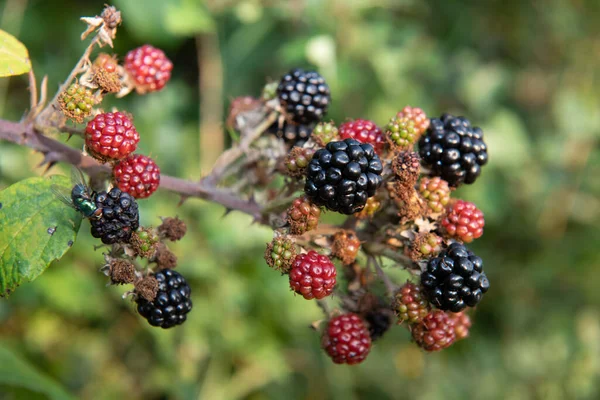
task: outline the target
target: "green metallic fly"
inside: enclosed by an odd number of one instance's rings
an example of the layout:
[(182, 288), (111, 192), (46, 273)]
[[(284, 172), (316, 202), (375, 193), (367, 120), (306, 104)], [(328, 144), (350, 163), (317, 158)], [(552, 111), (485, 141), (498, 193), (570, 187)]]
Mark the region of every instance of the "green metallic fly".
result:
[(78, 211), (86, 218), (94, 219), (99, 218), (102, 214), (102, 208), (97, 207), (95, 202), (96, 192), (94, 192), (86, 185), (84, 176), (80, 169), (72, 166), (71, 173), (71, 181), (74, 187), (70, 188), (57, 185), (52, 185), (51, 190), (59, 200)]

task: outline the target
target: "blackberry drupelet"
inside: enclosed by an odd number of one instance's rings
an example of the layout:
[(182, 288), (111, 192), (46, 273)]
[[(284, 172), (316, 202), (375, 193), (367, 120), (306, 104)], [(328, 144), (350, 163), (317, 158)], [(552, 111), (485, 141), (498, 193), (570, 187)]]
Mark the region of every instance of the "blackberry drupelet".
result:
[(454, 242), (436, 257), (430, 259), (425, 270), (421, 275), (421, 283), (430, 302), (439, 309), (454, 312), (460, 312), (468, 306), (473, 307), (478, 304), (482, 297), (489, 289), (489, 281), (483, 271), (483, 261), (461, 243)]
[(284, 122), (282, 126), (277, 121), (267, 129), (269, 132), (283, 139), (285, 142), (294, 146), (302, 146), (311, 135), (315, 126), (315, 123), (303, 124), (299, 124)]
[(353, 138), (328, 143), (324, 149), (317, 150), (307, 168), (307, 178), (305, 186), (305, 193), (315, 204), (326, 207), (331, 210), (349, 215), (362, 210), (370, 197), (374, 196), (382, 181), (381, 173), (383, 169), (381, 161), (375, 153), (372, 144), (362, 144)]
[(429, 165), (434, 176), (439, 176), (448, 182), (453, 188), (463, 183), (472, 185), (481, 173), (481, 167), (488, 162), (487, 146), (483, 140), (483, 131), (477, 127), (472, 127), (468, 119), (461, 117), (455, 117), (449, 114), (445, 114), (438, 118), (433, 118), (425, 134), (419, 141), (419, 152), (424, 164)]
[(117, 188), (113, 188), (107, 194), (106, 190), (95, 195), (96, 206), (102, 209), (102, 214), (100, 218), (96, 219), (90, 219), (92, 236), (96, 238), (100, 238), (104, 244), (110, 244), (129, 241), (133, 231), (137, 230), (139, 226), (139, 216), (137, 203), (133, 197)]
[(330, 90), (323, 77), (318, 73), (314, 71), (305, 71), (302, 69), (294, 69), (282, 77), (277, 89), (277, 94), (280, 102), (285, 111), (292, 120), (297, 123), (304, 123), (319, 122), (326, 113), (330, 102)]
[(166, 269), (153, 274), (159, 284), (158, 291), (154, 300), (150, 302), (140, 296), (137, 297), (136, 301), (139, 314), (146, 318), (151, 325), (166, 329), (181, 324), (187, 320), (187, 314), (192, 310), (191, 289), (183, 276), (177, 272), (170, 269)]

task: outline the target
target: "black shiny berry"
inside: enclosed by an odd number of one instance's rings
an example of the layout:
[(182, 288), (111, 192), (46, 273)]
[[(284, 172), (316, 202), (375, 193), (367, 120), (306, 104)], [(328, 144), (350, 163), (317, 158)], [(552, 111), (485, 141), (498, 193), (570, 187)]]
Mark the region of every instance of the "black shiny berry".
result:
[(376, 310), (370, 312), (366, 314), (364, 318), (367, 323), (372, 342), (380, 338), (388, 331), (391, 326), (392, 322), (390, 315), (384, 312)]
[(329, 87), (322, 76), (318, 73), (314, 71), (305, 71), (302, 69), (294, 69), (282, 77), (277, 89), (278, 98), (287, 115), (296, 123), (304, 123), (319, 122), (326, 113), (331, 100)]
[(468, 119), (461, 117), (455, 117), (449, 114), (445, 114), (438, 118), (432, 118), (428, 129), (419, 141), (419, 153), (424, 164), (430, 167), (434, 176), (439, 176), (448, 182), (451, 186), (455, 187), (463, 183), (468, 184), (473, 184), (480, 174), (482, 166), (486, 164), (488, 160), (487, 147), (483, 139), (483, 131), (477, 127), (472, 127)]
[(129, 241), (133, 232), (139, 228), (139, 215), (137, 202), (133, 197), (117, 188), (113, 188), (108, 192), (104, 191), (95, 195), (96, 206), (102, 210), (101, 217), (96, 219), (90, 219), (92, 236), (96, 238), (100, 238), (104, 244), (123, 243)]
[(166, 269), (153, 274), (159, 284), (158, 291), (154, 300), (149, 302), (139, 295), (136, 300), (139, 314), (146, 318), (151, 325), (166, 329), (181, 324), (187, 320), (187, 314), (192, 310), (191, 289), (183, 276), (177, 272), (170, 269)]
[(426, 270), (421, 275), (421, 283), (430, 302), (436, 307), (442, 310), (454, 312), (459, 312), (468, 307), (475, 307), (489, 288), (489, 281), (483, 271), (483, 264), (482, 259), (469, 250), (462, 243), (453, 243), (436, 257), (429, 260)]
[(370, 144), (362, 144), (352, 138), (328, 143), (325, 148), (317, 150), (307, 168), (306, 176), (305, 193), (315, 204), (326, 207), (330, 210), (350, 215), (363, 209), (368, 198), (374, 196), (382, 181), (381, 173), (383, 169), (381, 161)]
[(302, 146), (311, 135), (316, 124), (315, 123), (303, 124), (298, 124), (287, 122), (279, 123), (281, 122), (277, 121), (267, 129), (271, 133), (281, 138), (287, 143), (293, 146)]

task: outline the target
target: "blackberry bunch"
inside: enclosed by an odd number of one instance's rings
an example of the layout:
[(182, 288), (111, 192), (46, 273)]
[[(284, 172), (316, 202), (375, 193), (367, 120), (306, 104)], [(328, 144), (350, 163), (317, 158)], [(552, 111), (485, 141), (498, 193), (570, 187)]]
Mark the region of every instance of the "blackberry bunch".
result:
[(139, 216), (137, 203), (133, 197), (117, 188), (113, 188), (108, 192), (105, 191), (98, 193), (95, 197), (96, 206), (102, 210), (101, 217), (96, 219), (90, 219), (92, 236), (96, 238), (100, 238), (104, 244), (110, 244), (129, 241), (133, 232), (139, 228)]
[(419, 152), (424, 164), (429, 165), (434, 176), (439, 176), (448, 182), (451, 186), (455, 187), (463, 183), (472, 185), (481, 173), (481, 167), (488, 162), (487, 146), (483, 140), (483, 131), (477, 127), (472, 127), (468, 119), (461, 117), (455, 117), (449, 114), (445, 114), (438, 118), (431, 119), (429, 128), (419, 141)]
[(287, 114), (295, 123), (306, 124), (313, 122), (319, 122), (326, 113), (331, 100), (329, 87), (322, 76), (318, 73), (314, 71), (306, 71), (302, 69), (293, 69), (281, 78), (280, 82), (277, 88), (277, 95), (282, 106)]
[(268, 128), (269, 132), (283, 139), (287, 143), (293, 146), (302, 146), (311, 135), (316, 124), (315, 123), (299, 124), (285, 122), (280, 126), (279, 120)]
[(136, 300), (138, 312), (153, 326), (157, 326), (166, 329), (179, 325), (186, 321), (187, 315), (192, 309), (191, 290), (188, 284), (183, 276), (177, 272), (170, 269), (165, 269), (154, 274), (155, 279), (158, 281), (158, 291), (154, 300), (151, 303), (139, 295)]
[(368, 198), (374, 196), (376, 191), (382, 182), (381, 174), (383, 169), (381, 161), (375, 153), (372, 144), (362, 144), (353, 138), (328, 143), (325, 148), (317, 150), (307, 168), (307, 177), (305, 187), (305, 193), (315, 204), (326, 207), (331, 210), (349, 215), (362, 210), (366, 203)]
[(467, 249), (462, 243), (454, 242), (437, 256), (429, 260), (426, 270), (421, 275), (421, 283), (430, 302), (439, 309), (454, 312), (460, 312), (468, 306), (472, 307), (478, 304), (484, 294), (488, 291), (490, 284), (483, 270), (483, 260)]

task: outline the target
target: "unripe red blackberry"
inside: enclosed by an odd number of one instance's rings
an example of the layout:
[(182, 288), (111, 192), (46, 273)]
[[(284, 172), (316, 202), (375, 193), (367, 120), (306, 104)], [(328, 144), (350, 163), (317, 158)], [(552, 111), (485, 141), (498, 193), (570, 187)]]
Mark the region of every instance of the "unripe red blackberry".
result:
[(123, 65), (135, 83), (136, 91), (141, 94), (161, 90), (170, 79), (173, 66), (172, 62), (168, 59), (163, 51), (147, 44), (127, 52)]
[(359, 212), (354, 214), (355, 217), (359, 219), (366, 219), (370, 218), (380, 209), (381, 205), (381, 201), (378, 200), (376, 196), (368, 198), (364, 208)]
[(156, 191), (160, 182), (160, 169), (152, 159), (146, 156), (139, 154), (133, 154), (118, 162), (113, 168), (113, 175), (117, 186), (123, 191), (130, 194), (136, 198), (146, 198)]
[(450, 193), (451, 191), (447, 182), (438, 177), (423, 177), (419, 183), (418, 191), (422, 197), (426, 200), (427, 206), (431, 213), (439, 213), (443, 212), (450, 199)]
[(445, 231), (449, 237), (457, 239), (465, 243), (469, 243), (482, 236), (485, 223), (483, 213), (473, 203), (461, 200), (457, 200), (456, 202), (447, 207), (447, 211), (443, 218), (441, 223)]
[(448, 313), (450, 317), (454, 322), (454, 330), (456, 338), (456, 341), (464, 339), (469, 336), (469, 331), (472, 325), (470, 317), (464, 311), (457, 313)]
[(336, 364), (347, 364), (352, 365), (360, 363), (365, 360), (370, 351), (371, 345), (371, 340), (368, 329), (358, 315), (353, 313), (349, 313), (332, 318), (329, 322), (326, 329), (323, 333), (322, 340), (322, 347)]
[(93, 94), (89, 89), (77, 83), (72, 83), (67, 89), (60, 94), (59, 99), (59, 103), (61, 110), (66, 117), (77, 123), (82, 123), (86, 117), (90, 116), (94, 105), (96, 102)]
[(342, 230), (337, 232), (333, 235), (332, 254), (335, 257), (341, 260), (344, 265), (348, 265), (354, 262), (359, 251), (361, 243), (355, 232), (348, 230)]
[(339, 130), (333, 122), (319, 122), (315, 127), (312, 134), (312, 138), (319, 146), (324, 147), (330, 142), (339, 140)]
[(312, 149), (300, 147), (293, 147), (290, 151), (286, 156), (284, 160), (285, 169), (286, 175), (298, 178), (304, 176), (306, 172), (306, 168), (312, 157), (315, 151)]
[(126, 157), (135, 151), (140, 138), (138, 133), (129, 117), (121, 112), (99, 114), (88, 122), (85, 133), (85, 140), (86, 146), (91, 155), (98, 159), (104, 161), (108, 159), (118, 160)]
[(397, 118), (407, 118), (412, 120), (419, 135), (423, 134), (428, 128), (430, 124), (430, 121), (423, 110), (417, 107), (405, 106), (401, 111), (397, 113)]
[(446, 312), (439, 310), (434, 310), (429, 313), (418, 323), (413, 326), (411, 330), (412, 336), (415, 341), (420, 347), (429, 352), (438, 351), (448, 347), (454, 343), (456, 339), (454, 328), (454, 321)]
[(371, 144), (377, 154), (381, 154), (385, 144), (385, 138), (380, 128), (373, 121), (361, 119), (354, 120), (343, 123), (339, 126), (339, 133), (341, 140), (351, 138), (363, 143)]
[(398, 324), (405, 322), (409, 324), (414, 324), (419, 322), (429, 313), (429, 304), (421, 290), (421, 287), (410, 282), (409, 281), (396, 292), (392, 306), (398, 317)]
[(288, 236), (280, 236), (275, 238), (267, 245), (264, 256), (265, 260), (270, 267), (285, 273), (289, 271), (296, 256), (296, 248), (294, 240)]
[(295, 200), (287, 211), (287, 221), (290, 226), (290, 233), (293, 235), (300, 235), (317, 227), (321, 212), (320, 208), (305, 197), (300, 197)]
[(404, 150), (410, 150), (413, 146), (419, 136), (419, 132), (412, 120), (408, 118), (403, 118), (393, 117), (387, 125), (386, 128), (386, 135), (390, 145), (394, 148)]
[(311, 250), (305, 254), (300, 254), (296, 256), (289, 271), (289, 276), (290, 286), (296, 293), (301, 294), (306, 300), (315, 299), (321, 299), (331, 294), (336, 283), (337, 272), (334, 265), (328, 257)]

